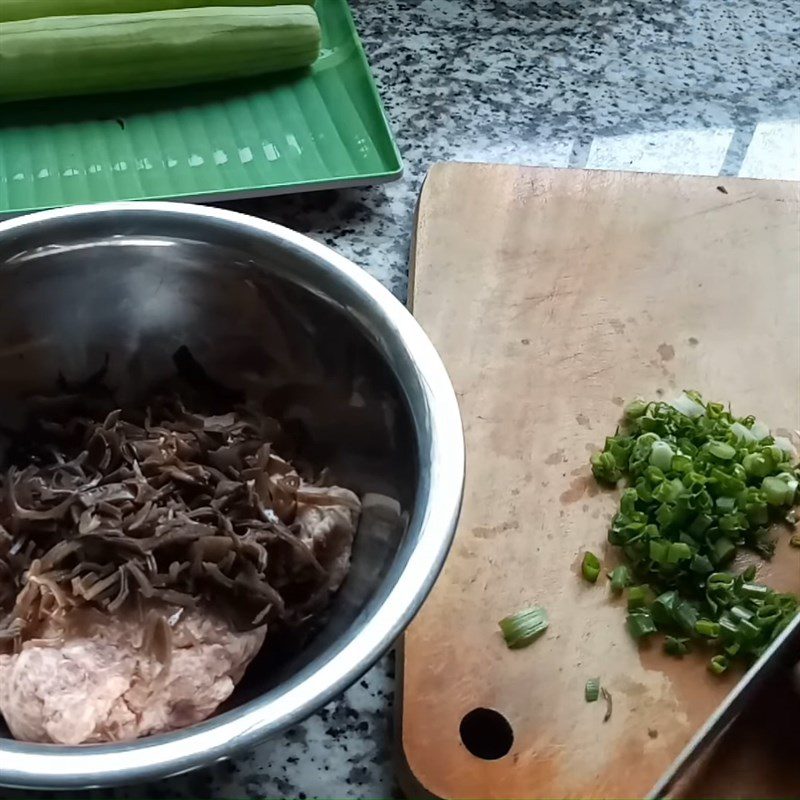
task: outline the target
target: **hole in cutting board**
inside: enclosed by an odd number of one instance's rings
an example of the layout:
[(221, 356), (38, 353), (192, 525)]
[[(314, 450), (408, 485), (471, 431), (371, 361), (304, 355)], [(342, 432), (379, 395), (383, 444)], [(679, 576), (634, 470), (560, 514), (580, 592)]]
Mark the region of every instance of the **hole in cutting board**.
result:
[(472, 755), (485, 760), (495, 760), (503, 757), (509, 752), (513, 744), (514, 736), (510, 723), (501, 713), (492, 709), (484, 708), (476, 708), (466, 714), (461, 721), (459, 730), (462, 742), (466, 748)]

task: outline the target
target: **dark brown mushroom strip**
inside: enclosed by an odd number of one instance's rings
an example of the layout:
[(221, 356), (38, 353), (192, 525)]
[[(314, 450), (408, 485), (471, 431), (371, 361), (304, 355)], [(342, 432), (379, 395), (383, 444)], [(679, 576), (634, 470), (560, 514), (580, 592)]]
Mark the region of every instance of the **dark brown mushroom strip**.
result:
[(85, 509), (80, 515), (78, 522), (78, 531), (79, 535), (85, 535), (101, 527), (103, 523), (101, 519), (93, 514), (91, 509)]
[(224, 575), (217, 565), (209, 562), (203, 562), (200, 566), (202, 574), (208, 576), (211, 580), (227, 589), (233, 589), (237, 583), (234, 580)]
[(101, 425), (101, 429), (108, 431), (113, 429), (117, 424), (120, 419), (122, 413), (121, 409), (115, 409), (109, 413)]
[(272, 606), (269, 604), (263, 607), (255, 616), (251, 621), (251, 625), (255, 627), (261, 626), (269, 614), (272, 610)]
[(227, 434), (235, 433), (240, 433), (246, 423), (237, 419), (234, 413), (230, 413), (220, 416), (209, 416), (204, 418), (196, 417), (200, 427), (206, 431)]
[(0, 555), (4, 555), (9, 552), (14, 542), (12, 535), (0, 524)]
[[(257, 533), (255, 537), (257, 541), (264, 541), (268, 542), (281, 541), (289, 545), (302, 560), (303, 563), (312, 567), (321, 574), (325, 574), (325, 570), (318, 560), (309, 546), (295, 535), (282, 523), (278, 522), (268, 528), (262, 532)], [(249, 524), (255, 524), (255, 520), (253, 522)]]
[(18, 638), (24, 630), (25, 624), (24, 620), (20, 617), (12, 617), (10, 616), (0, 621), (0, 641), (12, 641)]
[(283, 613), (285, 609), (285, 603), (279, 593), (264, 579), (259, 579), (254, 573), (244, 573), (237, 576), (234, 582), (234, 587), (242, 591), (242, 595), (265, 600), (276, 607), (279, 613)]
[(84, 599), (90, 601), (101, 596), (120, 582), (120, 577), (117, 571), (103, 579), (97, 581), (87, 590), (83, 594)]
[(206, 475), (192, 475), (187, 469), (172, 465), (166, 465), (160, 468), (161, 474), (169, 477), (180, 482), (184, 482), (193, 485), (202, 485), (205, 481)]
[[(219, 569), (225, 573), (231, 572), (236, 562), (236, 552), (230, 551), (218, 564)], [(264, 567), (263, 571), (267, 568), (265, 563)]]
[(48, 419), (33, 419), (28, 433), (16, 445), (17, 458), (2, 487), (5, 502), (0, 509), (0, 612), (4, 634), (0, 640), (17, 648), (22, 637), (35, 635), (36, 626), (66, 603), (83, 604), (113, 614), (128, 604), (153, 597), (184, 608), (206, 603), (230, 609), (241, 629), (265, 623), (297, 625), (326, 603), (331, 591), (328, 572), (309, 544), (313, 540), (295, 519), (299, 501), (320, 507), (335, 502), (306, 484), (292, 465), (275, 454), (271, 441), (281, 433), (278, 424), (253, 409), (204, 413), (171, 396), (156, 397), (146, 411), (112, 409), (107, 398), (94, 395), (82, 407), (86, 415), (73, 416), (81, 407), (76, 395), (61, 403), (39, 403), (37, 410), (47, 409)]
[(129, 504), (122, 502), (118, 505), (114, 505), (109, 501), (104, 501), (97, 504), (96, 508), (99, 513), (106, 515), (117, 520), (121, 520), (130, 509), (128, 507)]
[(70, 555), (81, 549), (82, 544), (80, 540), (74, 539), (70, 540), (62, 540), (53, 545), (41, 558), (41, 563), (45, 569), (51, 569), (58, 565)]
[(190, 548), (190, 552), (193, 559), (200, 561), (210, 561), (218, 563), (231, 552), (231, 548), (235, 546), (234, 542), (231, 538), (224, 536), (210, 535), (193, 542)]
[(128, 573), (124, 567), (119, 567), (117, 571), (118, 575), (118, 590), (117, 594), (107, 605), (107, 610), (113, 614), (122, 608), (129, 595)]
[(168, 604), (189, 608), (193, 608), (197, 606), (198, 602), (198, 598), (187, 593), (169, 589), (154, 589), (152, 592), (152, 597), (159, 599)]
[(181, 563), (181, 562), (174, 561), (169, 565), (168, 576), (169, 583), (176, 584), (181, 573), (187, 569), (189, 565), (185, 562)]
[(152, 501), (148, 501), (138, 509), (135, 514), (134, 514), (126, 520), (125, 528), (127, 532), (133, 531), (145, 525), (154, 507), (154, 503)]
[(121, 483), (98, 486), (78, 493), (78, 498), (82, 504), (88, 507), (105, 502), (112, 502), (130, 500), (135, 500), (135, 495), (128, 487)]
[(59, 519), (67, 513), (74, 501), (74, 496), (70, 496), (57, 505), (52, 507), (39, 510), (24, 508), (19, 505), (16, 499), (15, 472), (13, 466), (7, 474), (5, 483), (6, 495), (10, 508), (12, 520), (34, 521), (38, 520)]

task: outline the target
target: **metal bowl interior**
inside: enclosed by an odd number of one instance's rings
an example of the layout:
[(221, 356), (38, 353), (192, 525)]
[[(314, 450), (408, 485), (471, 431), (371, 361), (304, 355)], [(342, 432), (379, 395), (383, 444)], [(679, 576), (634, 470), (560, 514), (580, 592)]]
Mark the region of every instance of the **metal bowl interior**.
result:
[(392, 643), (418, 609), (442, 566), (458, 518), (464, 474), (463, 436), (455, 394), (436, 352), (409, 313), (371, 277), (332, 251), (284, 228), (237, 214), (176, 204), (116, 204), (47, 212), (0, 224), (0, 409), (5, 427), (21, 423), (29, 394), (53, 390), (59, 375), (74, 382), (85, 378), (107, 363), (106, 381), (121, 400), (145, 397), (151, 384), (175, 372), (174, 353), (186, 347), (211, 376), (228, 386), (259, 394), (297, 439), (303, 454), (315, 464), (329, 467), (335, 480), (361, 493), (391, 499), (367, 504), (354, 549), (350, 574), (312, 640), (301, 651), (253, 665), (222, 713), (186, 730), (123, 744), (74, 747), (35, 745), (15, 741), (0, 727), (0, 785), (38, 788), (74, 788), (131, 782), (174, 774), (226, 757), (301, 720), (361, 675)]

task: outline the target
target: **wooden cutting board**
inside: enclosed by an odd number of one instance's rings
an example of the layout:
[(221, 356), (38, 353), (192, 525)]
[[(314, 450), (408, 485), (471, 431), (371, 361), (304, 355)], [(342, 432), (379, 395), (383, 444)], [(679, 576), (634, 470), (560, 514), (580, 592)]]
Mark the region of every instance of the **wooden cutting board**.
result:
[[(409, 794), (456, 798), (643, 798), (730, 689), (737, 676), (713, 677), (702, 659), (669, 660), (656, 646), (639, 650), (625, 631), (623, 602), (610, 596), (606, 580), (592, 586), (579, 579), (579, 561), (586, 548), (598, 553), (607, 567), (616, 563), (605, 534), (618, 497), (595, 486), (587, 459), (615, 429), (624, 402), (636, 396), (672, 398), (688, 387), (790, 432), (800, 428), (800, 194), (797, 183), (486, 165), (440, 164), (429, 173), (419, 202), (410, 303), (447, 365), (460, 400), (467, 443), (467, 483), (462, 517), (451, 554), (435, 589), (405, 637), (402, 659), (402, 709), (399, 740)], [(786, 759), (786, 731), (776, 757), (774, 720), (761, 723), (752, 769), (742, 760), (750, 745), (722, 743), (717, 766), (683, 791), (685, 796), (797, 797), (800, 781), (798, 758)], [(512, 651), (504, 647), (496, 622), (505, 615), (538, 603), (549, 609), (550, 631), (528, 649)], [(761, 574), (777, 588), (800, 592), (800, 550), (790, 549), (784, 532), (774, 560)], [(613, 714), (604, 723), (605, 703), (585, 703), (584, 685), (597, 676), (613, 697)], [(792, 738), (795, 756), (800, 745), (800, 723), (795, 709)], [(772, 710), (790, 705), (789, 689), (784, 685)], [(490, 761), (472, 754), (462, 739), (474, 750), (494, 757), (508, 745), (507, 755)]]

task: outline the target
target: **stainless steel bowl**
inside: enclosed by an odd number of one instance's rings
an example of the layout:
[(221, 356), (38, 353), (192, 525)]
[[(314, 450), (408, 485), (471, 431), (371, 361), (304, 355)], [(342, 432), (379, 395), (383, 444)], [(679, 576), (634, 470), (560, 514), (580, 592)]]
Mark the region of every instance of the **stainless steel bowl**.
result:
[(0, 224), (0, 417), (6, 427), (22, 420), (26, 395), (53, 389), (59, 373), (71, 381), (87, 377), (107, 362), (106, 382), (120, 395), (134, 397), (174, 370), (173, 353), (185, 346), (213, 377), (233, 387), (257, 391), (279, 404), (286, 425), (296, 432), (307, 457), (330, 466), (336, 479), (362, 492), (393, 498), (373, 505), (360, 526), (349, 576), (324, 625), (307, 646), (271, 670), (251, 669), (224, 712), (189, 729), (123, 744), (73, 747), (36, 745), (14, 741), (0, 728), (0, 785), (41, 789), (101, 786), (164, 777), (219, 760), (282, 732), (320, 707), (364, 673), (407, 626), (432, 586), (450, 546), (460, 506), (464, 475), (464, 450), (460, 416), (453, 389), (435, 349), (407, 310), (371, 277), (335, 252), (285, 228), (235, 213), (178, 204), (134, 203), (101, 205), (40, 213)]

